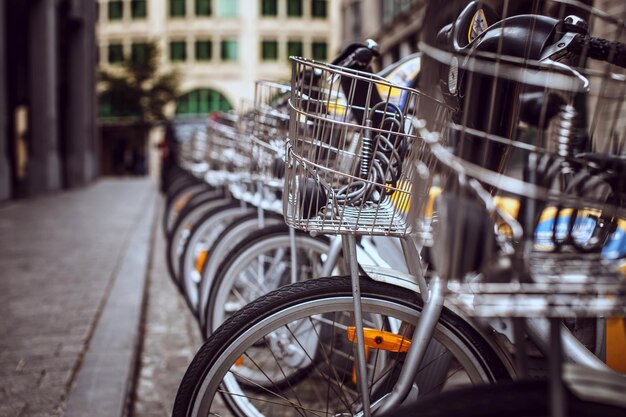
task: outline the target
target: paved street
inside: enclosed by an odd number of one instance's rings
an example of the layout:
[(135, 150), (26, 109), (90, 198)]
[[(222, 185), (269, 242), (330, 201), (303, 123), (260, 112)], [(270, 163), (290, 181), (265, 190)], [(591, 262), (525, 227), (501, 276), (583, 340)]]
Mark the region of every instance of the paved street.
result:
[(150, 267), (148, 300), (144, 326), (144, 336), (140, 362), (139, 378), (137, 382), (133, 404), (133, 417), (169, 417), (180, 381), (186, 369), (202, 342), (199, 330), (184, 300), (174, 285), (166, 269), (165, 254), (165, 243), (159, 218), (159, 224), (156, 233)]
[[(135, 266), (141, 266), (141, 254), (128, 258), (139, 238), (146, 239), (152, 208), (156, 204), (154, 184), (146, 179), (102, 179), (84, 188), (11, 203), (0, 206), (0, 417), (38, 417), (63, 415), (68, 400), (74, 390), (88, 394), (87, 400), (79, 398), (75, 404), (88, 404), (94, 391), (104, 387), (74, 387), (81, 369), (94, 361), (91, 353), (99, 347), (89, 345), (100, 318), (109, 316), (107, 306), (116, 304), (108, 297), (123, 280), (145, 279)], [(133, 335), (122, 343), (125, 349), (133, 350)], [(99, 410), (109, 416), (115, 416), (115, 410)], [(122, 337), (115, 332), (108, 332), (112, 339)], [(131, 303), (140, 304), (140, 293)], [(138, 236), (135, 232), (140, 226), (145, 229)], [(138, 281), (136, 287), (142, 290), (143, 281)]]

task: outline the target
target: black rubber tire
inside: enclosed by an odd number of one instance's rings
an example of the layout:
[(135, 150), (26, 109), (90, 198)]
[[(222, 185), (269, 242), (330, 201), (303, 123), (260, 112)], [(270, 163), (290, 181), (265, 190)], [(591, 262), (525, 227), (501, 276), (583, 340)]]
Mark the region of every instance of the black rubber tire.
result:
[[(435, 417), (550, 417), (550, 401), (548, 383), (545, 379), (525, 380), (509, 381), (498, 384), (472, 387), (447, 392), (437, 395), (422, 398), (411, 404), (405, 404), (398, 409), (380, 417), (404, 417), (408, 416)], [(626, 415), (626, 409), (611, 405), (580, 399), (568, 391), (567, 400), (568, 407), (567, 412), (568, 417), (622, 417)]]
[[(216, 289), (220, 287), (225, 279), (227, 272), (233, 265), (238, 263), (242, 253), (244, 253), (251, 247), (263, 242), (265, 240), (275, 236), (289, 236), (289, 227), (285, 224), (280, 224), (260, 229), (249, 235), (238, 244), (221, 263), (218, 269), (219, 271), (212, 284), (210, 294), (209, 301), (203, 313), (205, 316), (206, 322), (205, 329), (202, 329), (205, 339), (213, 330), (209, 316), (211, 309), (215, 302)], [(314, 238), (307, 233), (300, 231), (296, 231), (296, 236), (311, 239), (318, 239), (326, 244), (329, 244), (329, 238), (323, 235), (320, 235)]]
[[(222, 245), (225, 244), (224, 239), (233, 237), (230, 235), (242, 224), (251, 221), (256, 221), (258, 218), (258, 213), (249, 213), (239, 217), (230, 224), (227, 227), (218, 237), (207, 253), (207, 262), (204, 263), (203, 268), (201, 272), (203, 285), (206, 278), (208, 264), (209, 265), (217, 255), (217, 251), (222, 249)], [(200, 311), (205, 312), (207, 307), (202, 308), (202, 290), (201, 293), (201, 299), (199, 307), (198, 319), (199, 328), (201, 332), (204, 332), (204, 327), (203, 314), (200, 314)], [(285, 222), (283, 216), (273, 212), (264, 212), (263, 215), (265, 219), (271, 219), (275, 221)], [(242, 241), (248, 238), (248, 234), (236, 235), (238, 240), (232, 247), (233, 249)], [(222, 259), (218, 265), (217, 272), (223, 261), (229, 257), (227, 256)], [(232, 249), (229, 249), (227, 253), (231, 253)], [(217, 276), (216, 272), (213, 276)]]
[[(212, 367), (220, 365), (216, 362), (222, 353), (228, 350), (231, 343), (250, 328), (276, 313), (296, 305), (300, 305), (318, 299), (325, 299), (329, 297), (350, 297), (352, 293), (350, 277), (330, 277), (305, 281), (279, 288), (249, 304), (228, 319), (207, 341), (200, 349), (185, 373), (176, 396), (172, 417), (188, 417), (189, 408), (194, 404), (199, 388)], [(488, 375), (489, 380), (496, 381), (510, 378), (505, 366), (487, 342), (465, 321), (448, 310), (444, 308), (438, 326), (445, 326), (446, 331), (453, 333), (459, 338), (465, 341), (463, 348), (468, 350)], [(366, 277), (361, 277), (361, 296), (381, 300), (386, 300), (419, 311), (421, 310), (418, 298), (415, 293), (399, 287), (373, 281)]]
[[(184, 287), (185, 274), (184, 261), (188, 251), (191, 250), (190, 243), (194, 234), (201, 228), (203, 223), (207, 221), (220, 212), (224, 210), (240, 208), (241, 204), (240, 202), (233, 200), (231, 202), (217, 207), (205, 213), (198, 221), (194, 223), (189, 236), (184, 245), (183, 251), (178, 261), (179, 265), (178, 288), (185, 299), (190, 310), (193, 311), (192, 304)], [(233, 222), (238, 217), (236, 216), (231, 218), (229, 224)], [(211, 243), (214, 244), (218, 240), (217, 239)]]
[(188, 205), (193, 197), (193, 195), (187, 195), (192, 192), (195, 195), (211, 189), (208, 184), (203, 184), (196, 181), (192, 182), (187, 182), (170, 195), (168, 195), (165, 201), (165, 205), (162, 220), (162, 227), (165, 235), (167, 236), (171, 231), (176, 219), (170, 224), (170, 215), (175, 206), (180, 198), (186, 197), (187, 199), (184, 205), (178, 215), (180, 215), (184, 209), (186, 205)]
[(174, 266), (171, 257), (168, 255), (171, 253), (172, 247), (175, 243), (173, 237), (174, 232), (183, 224), (187, 222), (187, 217), (200, 206), (215, 201), (224, 199), (224, 195), (220, 193), (215, 195), (210, 196), (198, 201), (193, 205), (186, 205), (185, 207), (177, 217), (174, 226), (173, 226), (170, 234), (166, 235), (166, 264), (171, 278), (177, 283), (177, 277), (174, 271)]

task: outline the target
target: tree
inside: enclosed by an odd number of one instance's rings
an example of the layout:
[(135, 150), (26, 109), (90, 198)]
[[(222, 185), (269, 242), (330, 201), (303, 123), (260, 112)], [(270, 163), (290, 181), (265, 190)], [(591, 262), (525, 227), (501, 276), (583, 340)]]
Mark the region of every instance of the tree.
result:
[(105, 109), (108, 116), (116, 118), (130, 118), (148, 124), (165, 120), (166, 116), (164, 112), (167, 104), (175, 100), (179, 93), (180, 75), (175, 71), (159, 73), (159, 48), (155, 42), (149, 42), (141, 45), (134, 50), (132, 56), (125, 58), (119, 67), (100, 71), (99, 75), (101, 92), (99, 96), (101, 108)]

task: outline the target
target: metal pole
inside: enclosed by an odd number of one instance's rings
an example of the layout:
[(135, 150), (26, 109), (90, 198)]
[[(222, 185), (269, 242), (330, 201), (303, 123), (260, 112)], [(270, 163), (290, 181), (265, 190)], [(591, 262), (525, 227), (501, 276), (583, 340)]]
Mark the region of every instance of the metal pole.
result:
[(291, 283), (296, 283), (298, 280), (298, 274), (297, 267), (298, 269), (297, 254), (297, 249), (295, 229), (289, 226), (290, 247), (291, 255)]
[(356, 355), (357, 367), (356, 365), (358, 387), (362, 398), (363, 416), (368, 417), (371, 415), (366, 362), (363, 321), (360, 286), (359, 275), (359, 268), (357, 260), (356, 243), (356, 239), (354, 235), (342, 235), (342, 238), (348, 248), (348, 252), (344, 252), (344, 256), (349, 257), (354, 309), (354, 314), (357, 343)]
[(430, 288), (430, 295), (427, 302), (424, 307), (418, 324), (415, 329), (407, 355), (398, 380), (391, 393), (388, 394), (379, 400), (373, 407), (377, 414), (382, 414), (390, 411), (404, 400), (410, 391), (417, 371), (432, 337), (434, 330), (442, 311), (446, 287), (446, 280), (435, 276), (431, 281)]
[(550, 338), (551, 350), (549, 358), (549, 381), (550, 415), (553, 417), (565, 417), (567, 413), (565, 394), (565, 389), (562, 377), (562, 354), (561, 331), (561, 321), (557, 318), (550, 318)]

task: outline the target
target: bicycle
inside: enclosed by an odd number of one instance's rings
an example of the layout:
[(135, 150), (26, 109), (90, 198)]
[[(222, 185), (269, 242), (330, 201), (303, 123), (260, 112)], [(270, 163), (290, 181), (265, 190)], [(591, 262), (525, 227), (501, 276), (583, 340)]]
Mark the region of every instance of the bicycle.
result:
[[(375, 282), (358, 276), (355, 239), (350, 237), (347, 241), (351, 255), (351, 277), (312, 280), (289, 285), (255, 301), (234, 315), (212, 335), (191, 364), (179, 390), (173, 415), (194, 415), (197, 407), (204, 407), (202, 399), (205, 387), (209, 393), (205, 397), (212, 398), (232, 364), (237, 376), (227, 375), (223, 382), (233, 394), (224, 397), (235, 413), (246, 415), (261, 412), (256, 408), (264, 395), (275, 395), (273, 405), (282, 400), (287, 408), (293, 406), (284, 396), (297, 394), (296, 383), (312, 378), (306, 389), (325, 383), (323, 390), (332, 391), (333, 405), (344, 411), (357, 409), (359, 371), (352, 353), (354, 341), (347, 335), (361, 333), (359, 317), (351, 327), (346, 314), (359, 309), (353, 301), (354, 278), (359, 281), (364, 316), (371, 330), (367, 345), (373, 348), (384, 342), (388, 350), (373, 349), (368, 361), (373, 399), (385, 395), (396, 380), (409, 345), (409, 337), (422, 311), (416, 279), (410, 274), (385, 274), (379, 270), (372, 270), (372, 275), (381, 280), (385, 279), (395, 284)], [(333, 157), (355, 155), (354, 150), (336, 143), (363, 126), (358, 123), (349, 123), (344, 115), (358, 101), (348, 95), (345, 103), (338, 102), (337, 85), (324, 86), (325, 80), (354, 82), (353, 87), (342, 91), (356, 91), (356, 84), (369, 84), (369, 92), (378, 85), (391, 92), (388, 97), (398, 98), (395, 92), (407, 94), (414, 103), (421, 97), (417, 91), (390, 84), (381, 77), (294, 58), (291, 122), (304, 130), (299, 132), (291, 125), (289, 141), (303, 147), (308, 142), (312, 147), (300, 153), (310, 155), (317, 154), (322, 160), (345, 163), (345, 159)], [(484, 382), (509, 377), (506, 354), (483, 337), (481, 331), (446, 309), (442, 309), (441, 299), (431, 294), (433, 301), (424, 314), (435, 328), (435, 340), (430, 349), (439, 352), (418, 378), (425, 388), (427, 381), (437, 381), (431, 389), (438, 390), (449, 381), (448, 376), (460, 373), (471, 382)], [(312, 228), (311, 203), (319, 200), (301, 191), (299, 175), (305, 163), (288, 147), (287, 173), (284, 197), (286, 219), (292, 223), (300, 222), (305, 230), (322, 234), (337, 232), (337, 225), (325, 219)], [(387, 199), (384, 207), (391, 210), (393, 221), (389, 224), (380, 209), (382, 223), (371, 222), (377, 215), (377, 207), (370, 208), (373, 216), (352, 216), (350, 224), (339, 231), (401, 236), (410, 230), (408, 212), (394, 208)], [(370, 182), (375, 187), (393, 189), (398, 206), (405, 205), (411, 193), (383, 182)], [(405, 241), (403, 248), (409, 256), (415, 277), (421, 272), (415, 247)], [(296, 84), (297, 74), (315, 74), (319, 81), (315, 84)], [(351, 183), (352, 176), (341, 173), (336, 163), (333, 180)], [(260, 371), (253, 368), (263, 359), (278, 359), (282, 360)], [(411, 181), (415, 172), (409, 168), (399, 174), (398, 183)], [(378, 128), (384, 132), (414, 141), (414, 135)], [(329, 141), (318, 147), (319, 131), (329, 135)], [(425, 344), (413, 343), (413, 347), (423, 348), (418, 355), (425, 356)], [(324, 125), (309, 123), (308, 118), (322, 120)], [(243, 398), (244, 393), (257, 392), (253, 398)], [(319, 103), (309, 104), (309, 96), (316, 100), (323, 96)], [(335, 206), (340, 210), (349, 209), (348, 204)], [(432, 289), (440, 292), (435, 278)], [(413, 117), (413, 109), (409, 106), (406, 113)], [(299, 397), (302, 405), (307, 401)], [(279, 411), (265, 411), (274, 414)]]
[[(596, 370), (563, 364), (561, 325), (563, 317), (624, 317), (626, 313), (626, 284), (623, 278), (623, 242), (619, 236), (624, 217), (624, 141), (615, 130), (625, 96), (623, 70), (626, 65), (626, 44), (590, 36), (584, 20), (571, 15), (561, 21), (543, 16), (519, 16), (500, 20), (463, 44), (467, 26), (485, 6), (475, 1), (464, 10), (456, 22), (441, 32), (448, 40), (435, 47), (422, 45), (424, 52), (442, 63), (449, 75), (442, 83), (445, 97), (462, 109), (450, 124), (448, 136), (421, 132), (438, 163), (438, 170), (431, 173), (445, 187), (438, 201), (439, 222), (434, 240), (440, 245), (434, 265), (445, 280), (454, 280), (448, 300), (473, 317), (505, 317), (513, 319), (520, 376), (529, 376), (523, 340), (526, 319), (533, 316), (550, 320), (549, 336), (539, 345), (549, 359), (548, 380), (521, 379), (510, 383), (451, 392), (410, 404), (386, 415), (457, 416), (462, 403), (464, 416), (514, 415), (535, 416), (558, 416), (625, 415), (626, 405), (623, 396), (626, 380), (605, 368)], [(475, 120), (464, 111), (473, 102), (481, 102), (502, 92), (502, 87), (522, 92), (509, 99), (521, 97), (519, 115), (530, 129), (498, 123), (500, 111), (511, 107), (490, 104), (482, 124), (472, 125)], [(506, 31), (533, 30), (542, 49), (494, 50), (506, 42)], [(596, 24), (623, 28), (625, 23), (581, 2), (554, 2), (577, 6)], [(513, 196), (521, 204), (514, 214), (493, 205), (493, 194)], [(472, 256), (459, 253), (462, 242), (479, 240), (487, 249)], [(559, 126), (555, 134), (545, 130), (551, 121)], [(496, 241), (492, 231), (498, 228), (506, 230)], [(582, 110), (590, 118), (576, 124)], [(552, 60), (569, 57), (568, 66)], [(606, 62), (597, 68), (587, 58)], [(476, 214), (470, 224), (469, 210)], [(622, 245), (619, 251), (605, 249)]]

